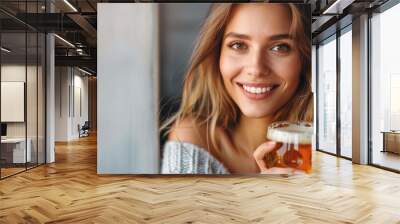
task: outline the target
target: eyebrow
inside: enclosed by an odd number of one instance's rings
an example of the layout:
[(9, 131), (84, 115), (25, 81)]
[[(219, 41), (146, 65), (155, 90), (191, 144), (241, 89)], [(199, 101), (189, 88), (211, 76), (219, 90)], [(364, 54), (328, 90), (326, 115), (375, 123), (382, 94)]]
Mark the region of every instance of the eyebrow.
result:
[[(230, 32), (226, 34), (223, 39), (225, 39), (229, 37), (237, 38), (242, 39), (250, 40), (251, 38), (250, 36), (243, 34), (241, 34), (233, 32)], [(292, 39), (292, 36), (289, 34), (275, 34), (277, 35), (273, 35), (269, 37), (268, 38), (268, 39), (273, 41), (275, 40), (288, 39)]]

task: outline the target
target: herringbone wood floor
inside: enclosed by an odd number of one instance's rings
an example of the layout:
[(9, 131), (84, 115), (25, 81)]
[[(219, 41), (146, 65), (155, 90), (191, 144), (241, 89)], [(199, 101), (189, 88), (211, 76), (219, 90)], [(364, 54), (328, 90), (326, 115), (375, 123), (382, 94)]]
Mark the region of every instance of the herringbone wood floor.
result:
[(56, 163), (40, 167), (4, 180), (0, 181), (0, 223), (172, 223), (374, 223), (400, 223), (400, 175), (367, 166), (352, 165), (351, 162), (318, 152), (314, 154), (314, 170), (312, 174), (288, 177), (275, 176), (197, 177), (179, 177), (118, 175), (100, 176), (96, 174), (96, 142), (94, 136), (79, 141), (56, 145)]

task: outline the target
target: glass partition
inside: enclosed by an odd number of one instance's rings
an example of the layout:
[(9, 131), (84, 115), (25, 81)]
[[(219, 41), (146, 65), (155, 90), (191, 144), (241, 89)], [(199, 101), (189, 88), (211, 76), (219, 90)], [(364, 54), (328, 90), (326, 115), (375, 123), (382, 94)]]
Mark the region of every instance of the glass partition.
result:
[(25, 170), (26, 168), (26, 161), (29, 161), (31, 155), (29, 150), (26, 150), (26, 127), (26, 77), (27, 73), (26, 58), (27, 54), (26, 41), (26, 32), (20, 32), (18, 33), (2, 33), (1, 36), (1, 84), (1, 104), (0, 108), (1, 112), (2, 136), (1, 143), (1, 174), (3, 178)]
[(26, 80), (27, 90), (26, 108), (27, 114), (27, 150), (30, 151), (29, 155), (30, 157), (28, 161), (27, 166), (29, 168), (37, 165), (37, 151), (38, 147), (37, 140), (38, 128), (37, 124), (38, 120), (38, 100), (37, 102), (38, 94), (37, 82), (38, 76), (38, 65), (37, 67), (38, 59), (38, 51), (37, 46), (38, 36), (36, 32), (28, 32), (27, 35), (27, 82)]
[[(13, 15), (0, 12), (0, 41), (1, 51), (0, 64), (1, 68), (0, 79), (1, 83), (0, 88), (1, 96), (0, 100), (1, 122), (0, 165), (0, 177), (1, 179), (41, 164), (45, 163), (45, 69), (45, 63), (46, 55), (45, 48), (46, 42), (45, 35), (31, 26), (13, 17)], [(5, 2), (1, 1), (0, 7), (14, 8), (18, 17), (25, 13), (43, 13), (43, 9), (44, 1), (11, 1)]]

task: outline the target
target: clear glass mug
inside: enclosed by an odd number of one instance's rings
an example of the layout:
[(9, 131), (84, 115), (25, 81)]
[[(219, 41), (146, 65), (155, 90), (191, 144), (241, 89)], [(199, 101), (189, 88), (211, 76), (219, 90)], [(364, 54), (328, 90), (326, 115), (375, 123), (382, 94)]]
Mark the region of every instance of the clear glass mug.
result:
[(310, 173), (312, 169), (312, 144), (313, 128), (312, 123), (306, 122), (290, 122), (282, 121), (272, 123), (268, 128), (267, 139), (278, 143), (278, 147), (273, 151), (266, 155), (266, 160), (267, 168), (276, 167), (289, 168), (293, 168)]

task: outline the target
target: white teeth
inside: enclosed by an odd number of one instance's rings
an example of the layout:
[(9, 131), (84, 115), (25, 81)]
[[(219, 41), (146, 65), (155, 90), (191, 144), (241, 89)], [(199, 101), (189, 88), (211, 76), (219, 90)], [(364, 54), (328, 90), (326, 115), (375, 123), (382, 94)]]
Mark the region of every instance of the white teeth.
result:
[(259, 94), (264, 93), (268, 91), (271, 91), (273, 87), (272, 86), (266, 87), (252, 87), (243, 85), (243, 88), (248, 92), (255, 94)]

